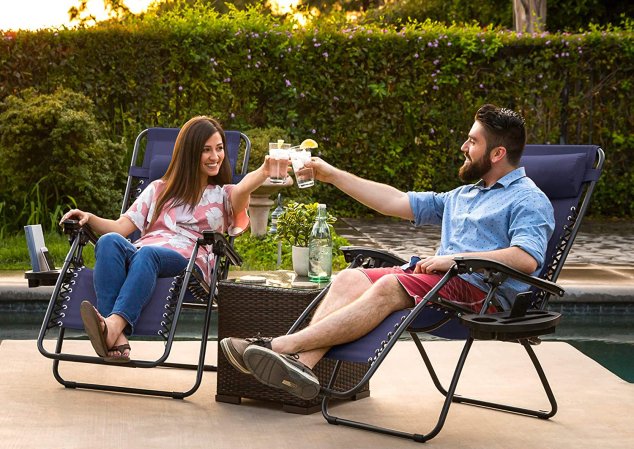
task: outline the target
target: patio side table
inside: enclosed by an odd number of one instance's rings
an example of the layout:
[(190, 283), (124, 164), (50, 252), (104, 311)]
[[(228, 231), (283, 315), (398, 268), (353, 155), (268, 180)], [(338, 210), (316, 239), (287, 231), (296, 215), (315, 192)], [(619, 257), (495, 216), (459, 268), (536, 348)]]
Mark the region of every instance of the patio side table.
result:
[[(251, 337), (259, 333), (264, 336), (275, 336), (285, 334), (299, 316), (321, 290), (317, 289), (286, 288), (276, 286), (254, 285), (229, 280), (218, 282), (218, 341), (228, 336), (243, 338)], [(249, 375), (239, 372), (229, 364), (219, 347), (218, 350), (217, 388), (215, 401), (239, 404), (243, 398), (281, 403), (284, 411), (292, 413), (311, 414), (321, 409), (321, 397), (309, 401), (298, 398), (282, 390), (275, 389), (262, 384)], [(341, 369), (336, 386), (343, 388), (352, 388), (363, 376), (367, 370), (367, 364), (345, 362)], [(326, 384), (336, 361), (323, 358), (313, 369), (322, 384)], [(361, 399), (370, 395), (369, 384), (351, 399)]]

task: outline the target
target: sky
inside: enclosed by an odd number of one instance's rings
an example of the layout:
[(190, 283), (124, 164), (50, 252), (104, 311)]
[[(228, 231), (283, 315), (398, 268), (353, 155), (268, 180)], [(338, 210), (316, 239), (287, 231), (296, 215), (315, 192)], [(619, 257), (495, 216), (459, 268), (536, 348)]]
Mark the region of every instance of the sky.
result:
[[(68, 24), (68, 11), (71, 6), (77, 6), (80, 2), (76, 0), (0, 0), (0, 30), (13, 30), (24, 29), (35, 30), (43, 28), (53, 28)], [(90, 12), (100, 20), (107, 18), (102, 0), (89, 0), (88, 4)], [(145, 10), (152, 0), (126, 0), (125, 3), (132, 12), (137, 13)]]

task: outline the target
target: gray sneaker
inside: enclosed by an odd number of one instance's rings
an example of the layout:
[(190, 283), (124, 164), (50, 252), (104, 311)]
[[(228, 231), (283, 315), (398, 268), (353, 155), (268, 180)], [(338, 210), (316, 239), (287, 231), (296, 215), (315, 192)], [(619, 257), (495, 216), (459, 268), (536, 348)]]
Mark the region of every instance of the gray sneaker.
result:
[(266, 385), (284, 390), (305, 400), (310, 400), (318, 396), (320, 389), (320, 384), (316, 375), (306, 366), (297, 359), (297, 355), (278, 354), (270, 349), (259, 346), (248, 346), (243, 354), (243, 359), (246, 366), (254, 376), (258, 380)]
[(239, 371), (246, 374), (252, 374), (244, 363), (243, 356), (246, 349), (251, 345), (256, 345), (268, 348), (271, 348), (271, 337), (262, 337), (258, 336), (244, 339), (230, 337), (222, 339), (220, 342), (220, 346), (228, 362)]

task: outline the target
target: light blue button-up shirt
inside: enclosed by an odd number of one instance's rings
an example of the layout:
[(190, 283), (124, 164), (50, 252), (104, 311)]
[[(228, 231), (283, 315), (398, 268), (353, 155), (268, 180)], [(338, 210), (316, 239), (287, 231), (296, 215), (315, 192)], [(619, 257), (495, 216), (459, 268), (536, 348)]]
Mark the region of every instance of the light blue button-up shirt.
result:
[[(489, 188), (484, 187), (484, 182), (462, 186), (446, 193), (424, 192), (408, 192), (410, 203), (414, 216), (414, 225), (441, 224), (442, 228), (440, 246), (435, 255), (447, 255), (473, 252), (490, 251), (517, 246), (532, 256), (539, 264), (538, 270), (532, 274), (537, 274), (543, 264), (548, 241), (554, 229), (554, 218), (552, 206), (545, 194), (526, 176), (524, 168), (520, 167), (506, 175)], [(517, 293), (527, 290), (527, 285), (516, 280), (509, 279), (500, 286), (497, 296), (504, 308), (510, 308)], [(465, 280), (485, 291), (489, 288), (480, 273), (472, 275), (462, 275)]]

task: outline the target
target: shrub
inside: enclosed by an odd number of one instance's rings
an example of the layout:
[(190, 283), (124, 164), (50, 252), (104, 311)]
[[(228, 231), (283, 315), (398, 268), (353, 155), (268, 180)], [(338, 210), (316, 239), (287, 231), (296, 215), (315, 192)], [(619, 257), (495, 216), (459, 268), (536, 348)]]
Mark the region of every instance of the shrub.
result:
[(122, 172), (122, 155), (125, 150), (122, 144), (114, 144), (103, 137), (105, 127), (96, 120), (93, 103), (82, 94), (61, 88), (50, 94), (39, 94), (35, 89), (27, 89), (19, 94), (8, 96), (0, 106), (0, 157), (3, 162), (0, 166), (0, 178), (5, 188), (0, 194), (0, 202), (5, 220), (12, 216), (11, 227), (17, 231), (25, 224), (42, 223), (53, 228), (64, 209), (75, 205), (104, 216), (111, 216), (117, 211), (122, 191), (115, 175)]
[[(200, 7), (179, 16), (164, 16), (79, 30), (0, 33), (0, 99), (32, 85), (45, 92), (60, 84), (86, 95), (95, 103), (99, 119), (108, 123), (112, 139), (132, 139), (140, 130), (152, 126), (180, 126), (194, 114), (217, 116), (228, 130), (278, 127), (287, 130), (293, 143), (312, 136), (319, 144), (319, 155), (342, 169), (402, 189), (445, 191), (458, 185), (457, 170), (462, 161), (459, 150), (477, 108), (487, 101), (518, 110), (527, 118), (529, 143), (600, 144), (607, 152), (606, 168), (592, 201), (591, 215), (627, 217), (634, 215), (634, 170), (628, 162), (631, 151), (634, 91), (632, 80), (634, 53), (633, 23), (626, 21), (622, 28), (591, 28), (583, 34), (521, 34), (473, 25), (451, 26), (435, 23), (410, 23), (403, 26), (349, 25), (329, 17), (302, 28), (250, 10), (222, 15)], [(311, 189), (286, 189), (286, 194), (301, 202), (324, 202), (335, 215), (365, 215), (368, 210), (329, 185), (318, 183)]]
[(290, 136), (287, 130), (285, 130), (279, 127), (270, 127), (268, 128), (254, 128), (243, 131), (249, 138), (252, 144), (249, 165), (249, 169), (252, 170), (260, 166), (264, 160), (264, 158), (268, 153), (268, 142), (277, 142), (278, 139), (282, 139), (290, 143)]

